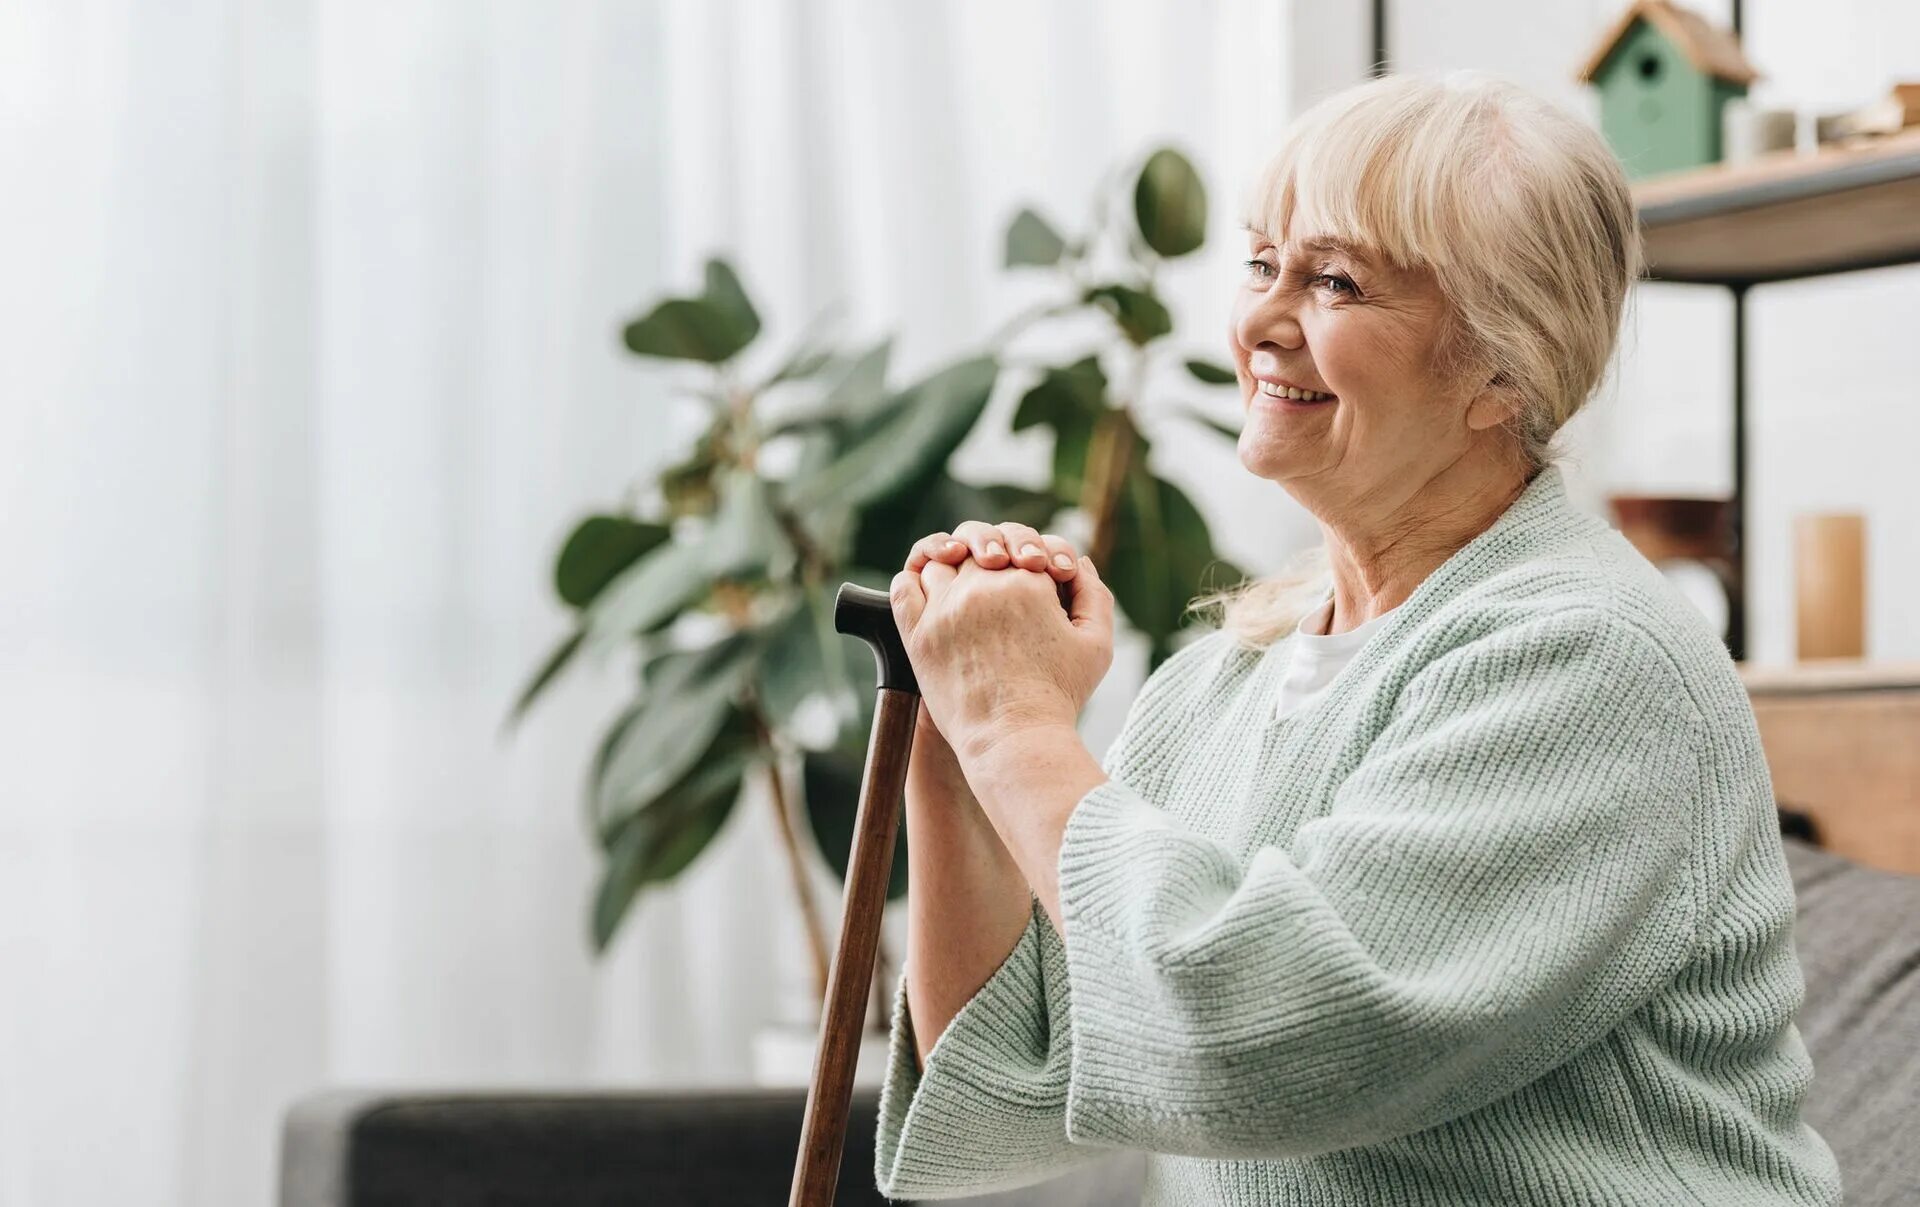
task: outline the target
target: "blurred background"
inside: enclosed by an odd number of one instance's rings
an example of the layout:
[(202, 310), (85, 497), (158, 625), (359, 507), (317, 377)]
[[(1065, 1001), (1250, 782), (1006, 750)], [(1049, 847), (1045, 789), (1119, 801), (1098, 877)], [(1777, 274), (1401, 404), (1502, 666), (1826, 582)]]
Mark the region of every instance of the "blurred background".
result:
[[(807, 593), (876, 567), (856, 551), (888, 530), (815, 490), (836, 555), (755, 562), (737, 599), (726, 566), (699, 580), (721, 594), (620, 605), (611, 592), (669, 544), (701, 547), (749, 464), (710, 453), (749, 402), (792, 427), (785, 471), (770, 441), (760, 478), (795, 482), (818, 470), (903, 531), (930, 478), (877, 482), (836, 459), (898, 439), (978, 499), (1038, 510), (1089, 540), (1088, 469), (1057, 454), (1074, 435), (1072, 366), (1097, 349), (1093, 402), (1125, 406), (1142, 494), (1198, 510), (1214, 564), (1260, 574), (1319, 538), (1313, 519), (1234, 457), (1237, 400), (1206, 371), (1223, 362), (1244, 191), (1290, 117), (1387, 57), (1396, 71), (1475, 67), (1509, 76), (1599, 122), (1608, 81), (1576, 79), (1627, 7), (1623, 0), (890, 3), (880, 0), (497, 2), (7, 0), (0, 15), (0, 925), (0, 1205), (240, 1205), (273, 1201), (279, 1128), (289, 1103), (323, 1086), (732, 1086), (778, 1081), (772, 1035), (813, 1025), (820, 932), (839, 918), (830, 764), (808, 756), (865, 740), (851, 694), (767, 714), (737, 749), (776, 751), (784, 782), (747, 755), (671, 851), (644, 867), (618, 837), (645, 790), (606, 790), (598, 757), (672, 783), (753, 717), (713, 705), (683, 757), (660, 743), (679, 720), (633, 712), (638, 668), (732, 623), (805, 622)], [(1743, 304), (1747, 664), (1786, 671), (1818, 652), (1877, 666), (1920, 660), (1913, 453), (1920, 432), (1920, 270), (1898, 264), (1755, 285)], [(1639, 289), (1615, 375), (1564, 437), (1571, 486), (1598, 513), (1619, 496), (1724, 500), (1734, 488), (1735, 294), (1720, 285), (1652, 282)], [(1818, 116), (1856, 112), (1920, 76), (1920, 8), (1905, 0), (1768, 0), (1741, 13), (1749, 112), (1792, 110), (1787, 140), (1813, 156)], [(1808, 516), (1839, 516), (1854, 649), (1807, 648)], [(1115, 669), (1083, 721), (1101, 751), (1154, 658), (1179, 640), (1145, 586)], [(1199, 590), (1169, 510), (1152, 526), (1119, 503), (1113, 558), (1161, 556), (1173, 591)], [(896, 429), (944, 371), (991, 353), (998, 366), (934, 434)], [(514, 726), (508, 716), (551, 650), (581, 632), (585, 645)], [(770, 647), (752, 675), (828, 673)], [(859, 377), (860, 352), (891, 339), (881, 385)], [(714, 683), (712, 665), (666, 661), (657, 674)], [(1693, 0), (1707, 23), (1732, 27), (1725, 0)], [(618, 716), (655, 725), (622, 752)], [(1205, 243), (1180, 242), (1197, 205)]]

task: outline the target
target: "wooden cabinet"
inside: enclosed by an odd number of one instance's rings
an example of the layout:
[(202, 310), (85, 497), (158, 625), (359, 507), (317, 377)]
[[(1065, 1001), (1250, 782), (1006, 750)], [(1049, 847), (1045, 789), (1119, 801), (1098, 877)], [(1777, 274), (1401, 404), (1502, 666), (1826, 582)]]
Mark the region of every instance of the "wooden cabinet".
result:
[(1920, 875), (1920, 664), (1893, 664), (1837, 660), (1784, 667), (1741, 667), (1764, 745), (1777, 801), (1783, 806), (1810, 815), (1824, 847), (1862, 863)]

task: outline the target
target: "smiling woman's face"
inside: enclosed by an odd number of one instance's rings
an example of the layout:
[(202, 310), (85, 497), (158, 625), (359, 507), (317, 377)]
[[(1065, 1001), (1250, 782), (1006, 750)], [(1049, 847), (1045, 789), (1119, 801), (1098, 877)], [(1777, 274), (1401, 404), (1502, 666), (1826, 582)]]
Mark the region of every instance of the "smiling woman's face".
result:
[[(1400, 269), (1378, 255), (1320, 236), (1310, 214), (1300, 210), (1283, 236), (1250, 229), (1246, 277), (1232, 305), (1231, 342), (1246, 417), (1238, 445), (1241, 462), (1255, 474), (1287, 486), (1298, 498), (1332, 503), (1367, 497), (1383, 487), (1418, 485), (1461, 455), (1498, 414), (1475, 403), (1476, 389), (1443, 373), (1440, 364), (1448, 304), (1431, 272)], [(1299, 400), (1273, 396), (1289, 387), (1309, 393)], [(1333, 397), (1312, 402), (1315, 393)]]

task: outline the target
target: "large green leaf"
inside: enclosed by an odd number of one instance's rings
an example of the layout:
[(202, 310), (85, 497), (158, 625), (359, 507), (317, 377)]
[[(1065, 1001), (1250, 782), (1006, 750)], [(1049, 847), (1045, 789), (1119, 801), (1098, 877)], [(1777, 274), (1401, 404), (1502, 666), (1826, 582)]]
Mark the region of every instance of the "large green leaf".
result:
[(1143, 346), (1152, 340), (1173, 332), (1173, 321), (1170, 312), (1151, 292), (1119, 284), (1112, 284), (1089, 289), (1085, 295), (1085, 300), (1108, 311), (1130, 341)]
[(1183, 620), (1187, 603), (1204, 591), (1226, 585), (1241, 578), (1240, 570), (1216, 556), (1205, 520), (1189, 498), (1171, 483), (1153, 477), (1141, 461), (1126, 482), (1117, 511), (1114, 547), (1101, 571), (1126, 619), (1163, 654)]
[(715, 578), (781, 577), (790, 569), (795, 553), (774, 509), (776, 505), (771, 484), (750, 470), (735, 468), (726, 472), (720, 482), (721, 499), (713, 521), (703, 540), (708, 572)]
[(582, 644), (584, 633), (577, 631), (558, 644), (521, 691), (503, 727), (509, 730), (521, 720), (534, 702), (565, 668)]
[(1009, 267), (1026, 265), (1037, 266), (1051, 266), (1058, 262), (1065, 250), (1065, 241), (1041, 216), (1031, 209), (1023, 209), (1009, 226), (1006, 237), (1005, 264)]
[(555, 572), (555, 589), (562, 601), (575, 608), (585, 607), (604, 587), (640, 557), (668, 539), (670, 531), (666, 526), (638, 521), (625, 516), (601, 515), (589, 517), (578, 525), (565, 543), (557, 561)]
[(1106, 398), (1107, 380), (1096, 358), (1090, 356), (1070, 365), (1049, 370), (1021, 399), (1012, 424), (1016, 430), (1036, 425), (1049, 426), (1055, 434), (1052, 489), (1058, 498), (1067, 502), (1078, 501), (1087, 452), (1096, 423), (1108, 409)]
[(670, 299), (660, 303), (644, 316), (629, 323), (622, 334), (629, 350), (639, 355), (714, 363), (725, 361), (746, 346), (751, 339), (724, 310), (703, 299)]
[(586, 648), (592, 658), (604, 657), (633, 636), (657, 630), (706, 593), (713, 581), (704, 547), (693, 541), (670, 541), (642, 556), (599, 592), (582, 614)]
[(603, 833), (653, 802), (692, 767), (735, 709), (733, 703), (753, 666), (759, 643), (751, 633), (738, 633), (698, 650), (669, 652), (656, 658), (648, 668), (641, 707), (612, 740), (593, 788), (594, 812)]
[[(803, 763), (803, 783), (806, 812), (810, 828), (821, 853), (842, 883), (846, 880), (858, 818), (859, 792), (864, 771), (865, 749), (850, 744), (830, 751), (806, 753)], [(890, 901), (906, 894), (908, 868), (904, 808), (894, 848), (887, 896)]]
[(1068, 504), (1078, 505), (1084, 490), (1086, 468), (1094, 427), (1093, 423), (1057, 428), (1052, 460), (1052, 487), (1057, 496)]
[[(592, 830), (599, 837), (603, 849), (615, 832), (614, 828), (605, 826), (601, 823), (599, 806), (600, 788), (615, 752), (622, 744), (628, 731), (646, 712), (651, 701), (649, 697), (642, 695), (624, 706), (616, 718), (608, 725), (596, 747), (587, 781), (586, 801), (587, 813)], [(649, 665), (656, 665), (659, 660), (657, 656)]]
[(838, 644), (850, 640), (833, 631), (829, 602), (821, 591), (810, 589), (803, 591), (791, 609), (765, 627), (755, 687), (768, 721), (776, 727), (785, 726), (804, 701), (819, 691), (849, 690)]
[(1022, 430), (1040, 423), (1058, 428), (1064, 424), (1092, 424), (1106, 407), (1105, 396), (1107, 380), (1096, 356), (1089, 356), (1068, 366), (1048, 369), (1039, 381), (1021, 399), (1012, 422), (1013, 430)]
[(773, 512), (769, 484), (746, 469), (732, 469), (721, 476), (719, 507), (699, 539), (667, 542), (642, 556), (599, 592), (583, 613), (587, 652), (602, 658), (633, 636), (659, 628), (706, 594), (716, 580), (784, 573), (796, 555)]
[(1127, 477), (1115, 516), (1115, 535), (1107, 563), (1101, 573), (1113, 593), (1116, 603), (1131, 625), (1157, 645), (1174, 630), (1178, 604), (1170, 599), (1175, 587), (1168, 540), (1160, 514), (1160, 502), (1155, 479), (1142, 467)]
[(739, 335), (743, 346), (757, 336), (761, 328), (760, 320), (733, 269), (723, 260), (710, 258), (705, 267), (705, 300), (721, 312), (733, 326), (733, 330)]
[(627, 324), (623, 334), (626, 347), (640, 355), (714, 363), (724, 362), (749, 344), (760, 331), (759, 320), (731, 268), (722, 261), (710, 260), (706, 267), (705, 295), (699, 298), (673, 298), (660, 303), (642, 317)]
[(872, 506), (861, 511), (850, 557), (853, 565), (872, 568), (881, 578), (881, 587), (903, 565), (913, 542), (931, 533), (952, 530), (963, 520), (1010, 521), (1044, 529), (1059, 511), (1062, 504), (1052, 490), (1035, 490), (1007, 484), (978, 487), (941, 473), (923, 488), (899, 500), (899, 506)]
[(1160, 149), (1147, 160), (1136, 183), (1134, 199), (1136, 217), (1141, 235), (1149, 247), (1162, 256), (1177, 257), (1194, 251), (1204, 243), (1206, 226), (1206, 198), (1204, 186), (1197, 172), (1186, 158), (1172, 149)]
[(745, 774), (759, 762), (749, 723), (736, 711), (687, 774), (646, 807), (626, 817), (608, 836), (606, 861), (592, 909), (592, 936), (595, 952), (604, 952), (645, 884), (670, 882), (695, 860), (724, 825), (738, 799)]
[(790, 497), (795, 510), (804, 515), (820, 507), (859, 508), (925, 482), (940, 469), (971, 430), (988, 400), (999, 367), (991, 357), (979, 357), (950, 366), (906, 390), (891, 412), (827, 468), (797, 483)]
[(847, 363), (846, 370), (823, 396), (822, 409), (828, 414), (844, 422), (848, 431), (859, 433), (883, 414), (889, 402), (885, 384), (892, 350), (891, 338), (880, 341)]

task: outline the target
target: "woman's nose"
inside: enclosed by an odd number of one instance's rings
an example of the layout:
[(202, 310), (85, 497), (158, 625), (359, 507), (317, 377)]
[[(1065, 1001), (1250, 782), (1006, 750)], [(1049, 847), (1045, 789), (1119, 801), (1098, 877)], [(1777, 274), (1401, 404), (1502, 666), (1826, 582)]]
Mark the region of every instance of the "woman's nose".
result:
[(1271, 288), (1257, 298), (1240, 313), (1235, 325), (1235, 335), (1241, 345), (1250, 352), (1264, 344), (1273, 344), (1293, 351), (1304, 346), (1304, 333), (1290, 304), (1280, 288)]

